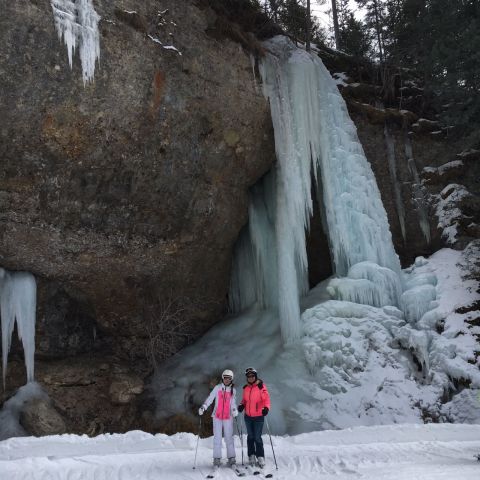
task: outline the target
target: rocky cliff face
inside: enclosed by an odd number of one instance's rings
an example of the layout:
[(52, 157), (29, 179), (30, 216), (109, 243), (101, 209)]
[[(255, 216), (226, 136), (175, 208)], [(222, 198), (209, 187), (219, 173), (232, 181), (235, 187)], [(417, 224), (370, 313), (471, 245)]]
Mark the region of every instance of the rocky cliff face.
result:
[[(274, 162), (271, 122), (267, 103), (254, 81), (250, 58), (236, 42), (215, 39), (206, 32), (215, 24), (216, 14), (192, 1), (93, 1), (100, 20), (101, 61), (96, 70), (94, 82), (84, 86), (78, 56), (70, 70), (65, 46), (56, 35), (50, 0), (21, 0), (4, 4), (0, 24), (0, 265), (8, 269), (31, 271), (39, 283), (37, 335), (37, 377), (68, 412), (75, 396), (67, 392), (84, 387), (80, 398), (109, 396), (110, 383), (117, 373), (123, 375), (126, 363), (144, 377), (151, 365), (147, 353), (152, 340), (165, 334), (164, 330), (145, 329), (146, 309), (153, 317), (151, 324), (157, 324), (161, 314), (173, 308), (176, 315), (185, 298), (193, 307), (182, 311), (182, 321), (190, 335), (198, 335), (222, 317), (229, 283), (231, 252), (239, 231), (247, 220), (247, 190)], [(99, 416), (98, 422), (118, 430), (112, 417), (122, 417), (121, 410), (110, 413), (71, 413), (69, 430), (80, 431)], [(7, 391), (24, 383), (25, 378), (13, 361), (7, 380)], [(189, 338), (179, 334), (177, 348)], [(156, 40), (179, 50), (164, 49)]]
[[(0, 260), (0, 267), (33, 272), (38, 280), (37, 361), (36, 377), (48, 392), (53, 404), (43, 404), (42, 411), (54, 408), (64, 417), (66, 431), (92, 434), (107, 431), (121, 431), (137, 427), (149, 429), (148, 414), (142, 418), (140, 398), (152, 366), (200, 335), (224, 315), (233, 246), (247, 218), (247, 191), (274, 163), (274, 148), (269, 109), (253, 72), (248, 52), (229, 38), (239, 38), (244, 48), (253, 40), (238, 29), (225, 36), (226, 24), (201, 0), (93, 1), (100, 20), (101, 61), (96, 70), (94, 82), (84, 86), (78, 57), (70, 70), (66, 48), (57, 36), (49, 0), (19, 0), (5, 3), (0, 20)], [(448, 162), (459, 149), (447, 138), (420, 132), (413, 135), (411, 152), (405, 147), (407, 135), (416, 119), (398, 111), (386, 114), (364, 105), (354, 86), (344, 92), (367, 155), (376, 174), (397, 249), (405, 265), (418, 255), (430, 253), (442, 243), (430, 206), (426, 207), (431, 235), (430, 243), (420, 228), (419, 194), (428, 196), (412, 168), (412, 157), (417, 171)], [(311, 271), (311, 284), (330, 274), (328, 247), (319, 222), (314, 221), (310, 244), (318, 271)], [(21, 348), (14, 343), (4, 399), (25, 381)], [(396, 180), (405, 212), (402, 232), (394, 180), (388, 160), (388, 133), (394, 148)], [(53, 411), (48, 426), (60, 424)], [(159, 42), (179, 50), (165, 49)]]

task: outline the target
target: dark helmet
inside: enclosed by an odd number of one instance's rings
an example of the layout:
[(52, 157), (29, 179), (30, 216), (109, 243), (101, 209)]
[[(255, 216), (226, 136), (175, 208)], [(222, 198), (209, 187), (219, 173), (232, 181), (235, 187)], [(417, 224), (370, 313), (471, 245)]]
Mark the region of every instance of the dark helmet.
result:
[(245, 370), (245, 374), (247, 377), (252, 375), (253, 374), (256, 380), (258, 378), (256, 369), (252, 367), (250, 367)]

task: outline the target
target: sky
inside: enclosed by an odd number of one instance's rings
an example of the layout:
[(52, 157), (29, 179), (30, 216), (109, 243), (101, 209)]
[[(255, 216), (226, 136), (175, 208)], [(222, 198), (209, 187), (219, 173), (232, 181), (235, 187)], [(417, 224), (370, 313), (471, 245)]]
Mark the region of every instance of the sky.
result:
[[(329, 14), (331, 10), (331, 0), (325, 0), (324, 2), (317, 0), (311, 0), (311, 9), (313, 13), (318, 19), (321, 25), (326, 29), (333, 28), (332, 23), (331, 13)], [(357, 18), (362, 18), (363, 15), (357, 4), (354, 0), (350, 0), (349, 3), (350, 8), (354, 13)], [(320, 3), (325, 3), (321, 6)]]

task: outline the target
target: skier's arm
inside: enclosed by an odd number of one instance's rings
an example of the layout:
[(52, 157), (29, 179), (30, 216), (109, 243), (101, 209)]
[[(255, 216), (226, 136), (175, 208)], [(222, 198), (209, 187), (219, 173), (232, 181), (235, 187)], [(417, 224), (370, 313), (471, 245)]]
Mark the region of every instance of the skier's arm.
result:
[(230, 405), (231, 413), (233, 417), (236, 417), (238, 415), (238, 411), (236, 403), (236, 389), (234, 388), (232, 388), (232, 397)]
[(263, 390), (262, 388), (261, 394), (263, 402), (263, 406), (268, 408), (269, 411), (271, 407), (269, 392), (264, 384)]
[(204, 402), (202, 406), (202, 407), (205, 411), (212, 403), (215, 399), (217, 394), (218, 388), (218, 386), (215, 386), (212, 390), (207, 398)]

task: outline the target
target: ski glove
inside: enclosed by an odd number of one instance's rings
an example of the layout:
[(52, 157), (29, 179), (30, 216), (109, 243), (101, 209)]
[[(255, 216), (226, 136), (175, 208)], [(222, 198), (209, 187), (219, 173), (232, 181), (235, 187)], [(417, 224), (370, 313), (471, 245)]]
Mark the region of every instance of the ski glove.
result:
[(201, 417), (205, 411), (205, 410), (204, 406), (201, 406), (198, 411), (198, 413)]
[(268, 415), (269, 411), (269, 408), (267, 407), (263, 407), (262, 410), (262, 415), (264, 416)]
[(239, 413), (243, 412), (243, 411), (245, 407), (243, 404), (240, 404), (238, 407), (238, 412), (241, 412)]

